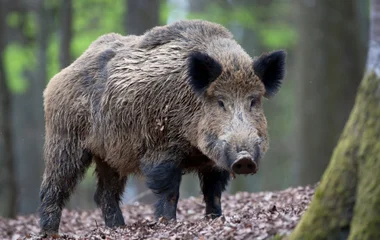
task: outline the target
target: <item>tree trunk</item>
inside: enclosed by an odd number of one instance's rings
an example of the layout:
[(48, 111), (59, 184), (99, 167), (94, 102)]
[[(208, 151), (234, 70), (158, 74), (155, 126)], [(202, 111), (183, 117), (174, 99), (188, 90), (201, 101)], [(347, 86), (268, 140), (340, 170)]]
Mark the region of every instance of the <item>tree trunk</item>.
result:
[(5, 21), (6, 15), (5, 0), (0, 0), (0, 138), (0, 142), (3, 146), (0, 161), (0, 215), (2, 216), (14, 218), (17, 213), (17, 191), (14, 161), (14, 157), (13, 138), (11, 130), (12, 129), (11, 108), (11, 94), (7, 85), (5, 70), (3, 59), (3, 55), (5, 48), (5, 29), (6, 25)]
[(159, 25), (160, 1), (161, 0), (127, 0), (127, 10), (125, 28), (126, 26), (126, 32), (131, 35), (138, 35), (142, 34), (147, 30), (155, 26)]
[(373, 0), (371, 11), (371, 27), (370, 46), (367, 63), (367, 72), (363, 78), (358, 91), (354, 107), (327, 169), (324, 174), (309, 208), (294, 231), (289, 238), (298, 240), (307, 239), (346, 239), (355, 240), (380, 239), (380, 233), (377, 229), (380, 225), (380, 135), (380, 58), (380, 0)]
[[(161, 0), (126, 0), (127, 9), (126, 16), (125, 30), (128, 35), (139, 35), (152, 28), (159, 25), (160, 4)], [(137, 177), (130, 179), (129, 183), (134, 186), (136, 190), (135, 192), (137, 196), (144, 196), (136, 200), (147, 203), (152, 203), (155, 199), (153, 194), (143, 194), (146, 193), (150, 193), (143, 180)], [(131, 200), (130, 198), (126, 201)]]
[(72, 1), (70, 0), (61, 0), (60, 13), (60, 40), (61, 38), (60, 47), (60, 68), (62, 69), (68, 66), (71, 62), (71, 49), (72, 27)]
[(43, 173), (43, 163), (44, 122), (43, 101), (43, 91), (46, 85), (47, 79), (47, 53), (49, 29), (52, 19), (47, 10), (44, 4), (44, 0), (36, 0), (29, 10), (36, 14), (36, 34), (35, 36), (36, 52), (37, 63), (35, 69), (25, 69), (24, 74), (30, 83), (26, 92), (14, 99), (17, 104), (15, 121), (17, 125), (14, 130), (16, 136), (17, 150), (16, 155), (18, 159), (19, 172), (18, 177), (19, 182), (28, 183), (21, 186), (20, 191), (20, 213), (25, 214), (33, 213), (38, 210), (39, 200), (39, 190), (41, 182), (41, 177)]
[(297, 97), (297, 119), (298, 139), (297, 143), (298, 161), (298, 183), (303, 185), (316, 183), (320, 178), (326, 167), (342, 130), (354, 103), (355, 96), (362, 74), (365, 58), (361, 37), (359, 33), (361, 18), (356, 1), (350, 0), (342, 4), (342, 1), (319, 0), (317, 1), (296, 1), (299, 12), (298, 18), (299, 28), (299, 37), (298, 52), (296, 58), (297, 73), (296, 78), (298, 88)]

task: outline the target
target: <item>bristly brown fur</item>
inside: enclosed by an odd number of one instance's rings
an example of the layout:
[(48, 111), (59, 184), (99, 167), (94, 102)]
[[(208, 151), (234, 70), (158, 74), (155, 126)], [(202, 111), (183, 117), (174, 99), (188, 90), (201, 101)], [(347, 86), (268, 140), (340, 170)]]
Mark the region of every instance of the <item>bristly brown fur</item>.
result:
[[(139, 161), (148, 150), (154, 151), (157, 147), (164, 149), (172, 144), (184, 145), (189, 149), (189, 144), (195, 142), (194, 136), (190, 137), (196, 128), (196, 120), (201, 103), (188, 85), (185, 65), (187, 56), (192, 50), (204, 51), (222, 63), (225, 74), (236, 72), (235, 68), (240, 67), (233, 79), (248, 82), (243, 84), (255, 84), (249, 82), (252, 71), (251, 59), (237, 43), (231, 39), (231, 34), (220, 25), (199, 21), (189, 24), (196, 27), (188, 29), (186, 21), (175, 24), (171, 28), (178, 31), (186, 29), (181, 38), (175, 39), (169, 33), (167, 41), (161, 40), (162, 46), (152, 42), (154, 32), (160, 36), (161, 30), (165, 33), (166, 27), (159, 27), (152, 30), (140, 37), (126, 37), (116, 34), (108, 34), (95, 41), (84, 54), (71, 65), (53, 78), (49, 83), (44, 93), (46, 117), (47, 138), (52, 134), (76, 134), (80, 139), (80, 149), (88, 149), (93, 153), (106, 161), (123, 175), (138, 171)], [(101, 60), (100, 56), (106, 52), (114, 51), (116, 55), (105, 64)], [(237, 81), (231, 81), (231, 87), (243, 89)], [(101, 78), (106, 70), (109, 79)], [(47, 147), (61, 148), (55, 144)], [(103, 64), (106, 69), (99, 69)], [(213, 36), (213, 32), (219, 33)]]
[[(41, 225), (45, 232), (56, 231), (56, 219), (59, 215), (65, 201), (94, 157), (100, 165), (107, 164), (107, 173), (120, 180), (114, 190), (110, 192), (119, 198), (127, 176), (133, 173), (141, 173), (141, 164), (158, 164), (165, 158), (167, 149), (174, 149), (190, 166), (192, 157), (199, 156), (214, 161), (221, 154), (206, 148), (211, 145), (205, 140), (207, 136), (222, 135), (222, 128), (226, 117), (213, 105), (212, 100), (219, 95), (228, 96), (229, 100), (237, 99), (244, 100), (254, 95), (258, 100), (254, 110), (245, 116), (255, 127), (238, 123), (232, 127), (242, 128), (237, 132), (242, 136), (254, 139), (260, 137), (266, 140), (266, 122), (261, 106), (261, 99), (265, 92), (264, 85), (254, 73), (252, 59), (233, 39), (231, 33), (220, 25), (199, 20), (178, 22), (171, 25), (154, 28), (141, 36), (123, 36), (113, 33), (100, 37), (73, 63), (52, 78), (44, 92), (46, 131), (45, 154), (46, 167), (41, 190), (42, 206), (51, 207), (45, 197), (64, 192), (62, 203), (50, 210), (42, 209)], [(222, 71), (219, 77), (209, 85), (203, 96), (198, 96), (190, 86), (187, 64), (188, 56), (194, 52), (205, 53), (221, 65)], [(122, 225), (118, 212), (116, 218), (110, 221), (110, 225)], [(225, 189), (226, 177), (215, 176), (211, 179), (223, 179), (223, 184), (217, 189)], [(70, 184), (60, 186), (61, 178), (70, 178)], [(263, 144), (263, 152), (267, 151), (267, 140)], [(97, 196), (110, 196), (107, 192), (101, 192)], [(247, 109), (246, 105), (242, 102), (239, 109)], [(231, 141), (241, 142), (238, 136)], [(106, 182), (102, 177), (99, 173), (100, 182)], [(107, 202), (97, 198), (97, 202)], [(90, 155), (83, 159), (84, 153)], [(58, 215), (53, 212), (58, 211)]]

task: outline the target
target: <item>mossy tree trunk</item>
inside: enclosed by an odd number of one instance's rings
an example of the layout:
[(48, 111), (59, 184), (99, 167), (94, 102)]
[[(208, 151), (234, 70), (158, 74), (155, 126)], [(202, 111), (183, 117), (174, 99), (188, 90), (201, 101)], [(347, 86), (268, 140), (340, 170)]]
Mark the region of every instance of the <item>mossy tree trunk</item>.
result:
[(356, 102), (327, 169), (324, 174), (309, 208), (294, 231), (287, 239), (291, 240), (336, 239), (362, 240), (371, 239), (380, 239), (380, 202), (380, 56), (380, 0), (373, 0), (371, 10), (371, 26), (370, 45), (367, 63), (367, 70), (357, 93)]

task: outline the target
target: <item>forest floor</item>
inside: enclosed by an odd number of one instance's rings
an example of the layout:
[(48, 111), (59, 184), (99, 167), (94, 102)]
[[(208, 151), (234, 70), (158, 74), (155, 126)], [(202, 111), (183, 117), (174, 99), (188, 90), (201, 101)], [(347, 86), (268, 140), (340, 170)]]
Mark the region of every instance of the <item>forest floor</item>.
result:
[[(191, 198), (180, 200), (178, 207), (176, 222), (166, 223), (153, 221), (153, 211), (152, 206), (138, 203), (131, 205), (126, 205), (122, 208), (126, 224), (126, 228), (110, 229), (105, 227), (99, 210), (83, 211), (71, 211), (64, 209), (60, 227), (60, 237), (54, 239), (254, 239), (261, 240), (289, 234), (307, 208), (314, 192), (314, 187), (308, 186), (304, 187), (290, 188), (283, 191), (254, 193), (241, 192), (234, 195), (226, 195), (222, 197), (223, 216), (214, 220), (203, 217), (204, 205), (201, 198)], [(20, 216), (13, 220), (0, 218), (0, 239), (41, 239), (38, 235), (39, 229), (37, 215), (29, 215), (27, 216)]]

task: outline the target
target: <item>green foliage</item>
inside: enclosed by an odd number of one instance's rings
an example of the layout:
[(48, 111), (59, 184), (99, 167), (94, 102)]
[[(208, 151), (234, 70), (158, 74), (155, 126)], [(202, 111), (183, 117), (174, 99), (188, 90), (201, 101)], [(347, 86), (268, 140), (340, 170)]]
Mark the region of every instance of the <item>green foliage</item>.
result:
[[(95, 0), (93, 1), (73, 1), (73, 37), (71, 45), (71, 52), (73, 57), (76, 58), (97, 38), (106, 33), (113, 32), (124, 33), (123, 22), (123, 18), (125, 10), (125, 1), (121, 0), (115, 0), (111, 1), (105, 0)], [(36, 64), (36, 34), (38, 30), (37, 25), (35, 12), (30, 11), (23, 14), (16, 12), (12, 12), (7, 15), (6, 22), (9, 27), (15, 29), (20, 29), (23, 37), (32, 43), (24, 43), (16, 42), (8, 44), (5, 50), (5, 66), (8, 76), (9, 85), (12, 91), (16, 93), (23, 93), (28, 87), (28, 81), (25, 74), (25, 70), (34, 71)], [(56, 74), (59, 70), (59, 49), (60, 39), (59, 33), (57, 9), (60, 7), (60, 1), (55, 0), (45, 1), (45, 7), (55, 13), (54, 18), (46, 21), (50, 21), (50, 26), (53, 31), (49, 37), (47, 53), (48, 64), (47, 68), (48, 80)], [(163, 20), (168, 17), (168, 8), (166, 8), (166, 17), (161, 19)]]
[(296, 33), (295, 29), (289, 27), (284, 24), (277, 24), (270, 26), (261, 28), (259, 34), (261, 40), (268, 48), (273, 49), (283, 48), (286, 47), (293, 46), (295, 42), (296, 37)]
[[(181, 18), (196, 19), (203, 19), (219, 23), (223, 25), (237, 27), (256, 32), (260, 42), (269, 49), (284, 48), (294, 45), (296, 35), (295, 30), (285, 23), (267, 22), (263, 24), (261, 20), (264, 14), (268, 14), (268, 11), (256, 7), (237, 5), (229, 9), (224, 8), (220, 5), (213, 3), (209, 3), (202, 12), (194, 13), (181, 13)], [(125, 33), (124, 22), (124, 14), (126, 11), (126, 5), (124, 0), (98, 0), (88, 1), (73, 1), (73, 38), (71, 44), (71, 53), (74, 59), (81, 55), (95, 39), (102, 35), (110, 32)], [(12, 91), (22, 93), (27, 87), (27, 81), (23, 73), (27, 69), (32, 70), (36, 63), (36, 45), (35, 40), (37, 31), (36, 12), (30, 11), (24, 14), (13, 12), (9, 13), (6, 20), (9, 27), (16, 29), (22, 27), (22, 32), (25, 38), (33, 42), (33, 44), (23, 45), (20, 43), (12, 43), (7, 46), (5, 57), (6, 67), (9, 77), (9, 81)], [(56, 14), (51, 21), (53, 31), (49, 38), (47, 53), (48, 64), (47, 69), (49, 79), (59, 71), (59, 33), (57, 9), (60, 7), (60, 1), (57, 0), (45, 1), (45, 8), (52, 10)], [(178, 10), (167, 1), (162, 1), (160, 9), (160, 25), (166, 24), (170, 15)], [(271, 6), (271, 14), (283, 15), (287, 13), (287, 7), (290, 4), (279, 4), (282, 6)]]
[[(285, 23), (282, 18), (289, 15), (289, 11), (288, 4), (281, 4), (270, 6), (245, 6), (240, 6), (238, 5), (232, 8), (225, 8), (220, 5), (213, 3), (209, 3), (203, 12), (189, 13), (189, 19), (202, 19), (216, 22), (225, 26), (237, 26), (246, 30), (244, 31), (252, 31), (257, 33), (260, 43), (265, 47), (269, 49), (286, 48), (294, 46), (296, 39), (296, 32), (294, 28), (288, 24)], [(274, 16), (268, 16), (269, 13)]]
[[(8, 86), (9, 86), (11, 91), (17, 94), (22, 94), (28, 87), (28, 80), (26, 77), (26, 72), (32, 72), (36, 65), (35, 43), (31, 43), (27, 41), (27, 43), (22, 43), (14, 42), (7, 44), (4, 52), (5, 68), (7, 75)], [(20, 28), (22, 33), (27, 40), (34, 39), (37, 31), (36, 16), (34, 12), (28, 12), (23, 15), (20, 13), (12, 12), (7, 15), (6, 22), (8, 26), (15, 29)]]
[(59, 70), (59, 43), (58, 34), (54, 34), (54, 35), (50, 37), (50, 39), (47, 51), (47, 75), (48, 79), (47, 80), (53, 77)]
[(28, 38), (34, 38), (36, 33), (37, 33), (37, 27), (36, 18), (36, 14), (31, 12), (27, 12), (29, 13), (26, 13), (24, 23), (25, 24), (23, 28), (23, 34)]
[(34, 50), (32, 47), (21, 46), (21, 45), (16, 43), (12, 43), (7, 45), (4, 54), (5, 64), (5, 68), (7, 72), (8, 79), (8, 85), (12, 92), (18, 93), (22, 93), (28, 88), (28, 83), (24, 76), (26, 70), (32, 70), (36, 65)]
[(25, 36), (27, 38), (32, 38), (35, 36), (37, 27), (36, 24), (36, 16), (34, 12), (28, 12), (24, 14), (24, 15), (18, 12), (11, 12), (7, 15), (6, 20), (6, 22), (8, 26), (15, 29), (23, 27), (22, 28), (22, 32)]
[(190, 13), (188, 17), (190, 19), (201, 19), (210, 21), (218, 23), (222, 25), (227, 26), (234, 23), (246, 28), (250, 28), (254, 25), (256, 20), (253, 14), (246, 8), (238, 6), (232, 9), (226, 9), (215, 3), (212, 3), (207, 6), (205, 11), (201, 12)]
[(44, 4), (45, 8), (50, 9), (54, 8), (57, 9), (59, 8), (62, 0), (44, 0)]
[(160, 25), (164, 25), (166, 24), (171, 10), (173, 10), (169, 7), (171, 6), (166, 2), (168, 1), (163, 1), (162, 3), (161, 1), (160, 12), (159, 21)]
[(11, 12), (7, 15), (6, 22), (8, 26), (14, 28), (18, 27), (21, 23), (22, 21), (22, 17), (20, 13), (16, 12)]
[(104, 34), (112, 32), (124, 33), (123, 22), (123, 17), (125, 10), (125, 1), (121, 0), (115, 0), (111, 1), (103, 0), (95, 0), (93, 1), (73, 1), (74, 14), (73, 25), (74, 36), (72, 42), (72, 53), (75, 58), (82, 54), (95, 39)]

